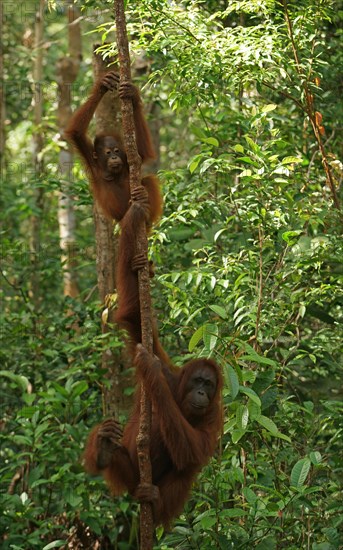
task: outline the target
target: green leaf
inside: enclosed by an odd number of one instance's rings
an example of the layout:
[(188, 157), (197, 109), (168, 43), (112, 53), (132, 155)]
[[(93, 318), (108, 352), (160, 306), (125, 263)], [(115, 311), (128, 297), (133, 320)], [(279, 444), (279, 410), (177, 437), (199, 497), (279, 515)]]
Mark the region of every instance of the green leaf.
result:
[(260, 415), (255, 418), (256, 421), (270, 433), (273, 437), (278, 437), (276, 438), (282, 439), (290, 443), (291, 443), (291, 439), (286, 435), (281, 433), (278, 429), (275, 423), (269, 418), (263, 415)]
[(275, 155), (271, 155), (268, 159), (269, 162), (273, 162), (277, 160), (278, 160), (279, 155), (277, 154), (273, 154)]
[(244, 153), (244, 149), (242, 145), (238, 144), (236, 144), (233, 148), (234, 151), (238, 153)]
[(249, 416), (249, 411), (247, 406), (245, 405), (240, 405), (237, 407), (236, 414), (236, 421), (238, 429), (246, 430), (248, 424)]
[(239, 389), (239, 382), (237, 374), (233, 367), (229, 365), (224, 366), (224, 374), (228, 387), (232, 401), (237, 396)]
[(200, 170), (200, 174), (202, 174), (206, 172), (211, 166), (217, 162), (217, 159), (213, 159), (209, 158), (202, 163)]
[(249, 398), (250, 399), (259, 406), (261, 406), (261, 401), (257, 394), (250, 388), (248, 388), (244, 386), (239, 386), (239, 391), (244, 394), (248, 396)]
[(226, 231), (227, 231), (227, 228), (223, 228), (221, 229), (215, 233), (214, 237), (213, 238), (214, 242), (218, 242), (217, 241), (222, 234)]
[(199, 523), (200, 523), (203, 529), (209, 529), (215, 525), (217, 521), (217, 519), (216, 517), (208, 516), (202, 518)]
[(253, 354), (243, 355), (238, 359), (246, 361), (252, 361), (259, 364), (265, 365), (269, 365), (273, 367), (277, 367), (277, 363), (273, 360), (263, 356), (258, 355), (256, 352)]
[(292, 441), (289, 436), (286, 435), (278, 431), (277, 433), (273, 434), (272, 435), (277, 438), (282, 439), (288, 442), (288, 443), (292, 443)]
[(252, 140), (249, 136), (245, 136), (246, 142), (247, 140), (248, 145), (250, 145), (251, 149), (256, 153), (260, 151), (260, 148), (257, 143)]
[(39, 479), (41, 480), (33, 481), (30, 486), (31, 488), (31, 489), (39, 487), (43, 485), (47, 485), (50, 484), (50, 480), (48, 479)]
[(29, 436), (19, 435), (13, 435), (11, 439), (12, 442), (17, 444), (20, 445), (31, 447), (32, 443), (32, 441)]
[[(249, 384), (253, 384), (256, 378), (257, 374), (257, 372), (256, 371), (248, 370), (243, 370), (242, 373), (242, 382), (244, 383), (248, 382)], [(256, 390), (253, 387), (254, 391)]]
[(43, 434), (49, 430), (50, 425), (48, 421), (45, 421), (38, 425), (36, 429), (35, 430), (35, 439), (38, 440), (42, 434)]
[(258, 164), (249, 157), (245, 156), (243, 157), (238, 157), (237, 160), (239, 160), (243, 162), (248, 164), (253, 165), (256, 167), (258, 167)]
[(50, 550), (54, 548), (58, 548), (64, 546), (65, 546), (66, 542), (65, 540), (56, 540), (52, 542), (45, 546), (44, 546), (42, 550)]
[(215, 288), (217, 281), (216, 277), (212, 276), (210, 282), (210, 287), (212, 291)]
[(189, 352), (192, 352), (197, 345), (199, 343), (203, 336), (204, 327), (202, 326), (198, 328), (192, 336), (189, 342), (188, 348)]
[[(264, 392), (261, 396), (262, 411), (268, 408), (277, 400), (279, 393), (278, 389), (275, 385)], [(253, 389), (256, 390), (255, 386)]]
[(248, 503), (253, 504), (258, 500), (258, 498), (254, 491), (248, 487), (244, 487), (242, 493), (243, 491), (243, 494)]
[(314, 403), (311, 401), (304, 401), (303, 403), (304, 407), (308, 413), (312, 414), (314, 410)]
[(190, 173), (193, 174), (193, 173), (196, 169), (199, 163), (199, 161), (194, 161), (190, 163), (189, 168)]
[(255, 390), (257, 394), (260, 394), (270, 386), (274, 380), (275, 376), (275, 372), (274, 368), (269, 368), (266, 370), (258, 373), (255, 381), (253, 385), (254, 392)]
[(301, 318), (303, 318), (306, 312), (306, 306), (303, 304), (302, 303), (299, 307), (299, 309), (298, 313)]
[(278, 363), (275, 361), (264, 356), (259, 355), (247, 342), (243, 342), (243, 345), (247, 353), (239, 358), (248, 361), (252, 361), (261, 364), (269, 365), (276, 368), (278, 367)]
[(210, 138), (203, 138), (202, 141), (207, 144), (216, 146), (217, 147), (219, 146), (219, 142), (216, 138), (212, 137), (208, 137)]
[(31, 419), (35, 413), (37, 413), (39, 410), (40, 409), (36, 406), (24, 406), (18, 413), (18, 417), (23, 417), (29, 419)]
[[(286, 168), (282, 166), (278, 166), (273, 172), (273, 174), (278, 174), (286, 176), (289, 176), (290, 174), (290, 169)], [(281, 179), (277, 180), (285, 183), (287, 183), (287, 180)]]
[(277, 433), (278, 433), (278, 429), (275, 423), (269, 418), (263, 415), (262, 415), (258, 417), (257, 416), (256, 421), (268, 431), (274, 435)]
[(309, 457), (313, 465), (319, 465), (322, 461), (322, 457), (320, 452), (316, 451), (310, 453)]
[[(56, 382), (53, 382), (52, 384), (55, 390), (58, 397), (61, 396), (64, 398), (68, 398), (69, 396), (69, 390), (62, 386)], [(70, 378), (67, 382), (66, 387), (67, 387), (69, 381), (69, 386), (71, 385), (72, 381)]]
[(246, 432), (245, 430), (239, 429), (234, 429), (232, 433), (232, 441), (234, 444), (238, 442), (244, 435)]
[(72, 396), (75, 397), (79, 396), (83, 393), (88, 390), (88, 385), (86, 381), (84, 380), (81, 381), (75, 384), (72, 391)]
[(278, 107), (277, 106), (276, 104), (269, 104), (265, 106), (264, 106), (261, 111), (264, 113), (266, 113), (274, 110)]
[(223, 319), (227, 319), (227, 314), (225, 309), (221, 306), (220, 306), (213, 304), (208, 307), (220, 317)]
[(252, 420), (256, 420), (261, 414), (261, 408), (253, 401), (249, 399), (248, 404), (249, 415), (251, 419)]
[(218, 326), (215, 324), (206, 324), (203, 328), (203, 339), (205, 347), (207, 351), (212, 351), (215, 347), (218, 339), (218, 335), (219, 331)]
[(287, 231), (282, 234), (282, 239), (289, 244), (295, 244), (298, 238), (302, 233), (304, 231), (300, 230), (295, 230), (291, 231)]
[(81, 506), (82, 502), (82, 497), (72, 492), (70, 492), (65, 494), (65, 499), (68, 504), (70, 504), (70, 506), (74, 508), (78, 508)]
[(188, 166), (188, 170), (189, 169), (191, 174), (195, 171), (198, 166), (200, 162), (203, 158), (203, 155), (196, 155), (191, 161)]
[(289, 157), (285, 157), (281, 162), (282, 165), (294, 163), (301, 163), (302, 161), (302, 159), (298, 157), (290, 156)]
[(233, 430), (236, 425), (236, 419), (235, 417), (231, 417), (229, 421), (228, 419), (224, 424), (224, 434), (226, 434), (233, 431)]
[(298, 461), (294, 466), (292, 470), (290, 479), (291, 485), (298, 488), (303, 486), (310, 470), (311, 462), (309, 458), (303, 458)]

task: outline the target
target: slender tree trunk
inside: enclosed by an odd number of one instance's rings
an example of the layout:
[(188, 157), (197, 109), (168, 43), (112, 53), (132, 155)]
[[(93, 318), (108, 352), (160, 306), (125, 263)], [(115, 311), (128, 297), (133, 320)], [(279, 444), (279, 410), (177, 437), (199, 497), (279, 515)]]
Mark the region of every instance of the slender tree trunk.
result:
[[(0, 177), (3, 177), (4, 166), (5, 142), (5, 127), (4, 129), (5, 121), (5, 98), (4, 75), (4, 55), (2, 43), (0, 41)], [(1, 7), (0, 9), (0, 17), (1, 15)]]
[[(140, 426), (137, 438), (137, 448), (141, 483), (151, 484), (152, 478), (150, 455), (151, 406), (144, 387), (142, 387), (141, 396)], [(126, 98), (121, 102), (122, 114), (123, 133), (130, 173), (130, 189), (132, 190), (139, 186), (141, 181), (141, 160), (137, 151), (132, 101)], [(148, 261), (144, 270), (139, 271), (139, 293), (142, 330), (142, 342), (149, 353), (153, 354), (152, 317)], [(118, 53), (120, 68), (120, 82), (131, 80), (130, 60), (123, 0), (115, 0), (115, 13)], [(150, 503), (141, 504), (140, 531), (141, 550), (150, 550), (153, 546), (153, 524), (152, 507)], [(145, 224), (137, 228), (136, 247), (138, 253), (144, 253), (147, 258), (148, 251), (146, 227)]]
[[(43, 51), (42, 47), (43, 39), (45, 0), (40, 0), (35, 19), (34, 53), (33, 76), (33, 101), (32, 99), (35, 130), (33, 137), (33, 161), (36, 183), (41, 179), (43, 172), (43, 163), (41, 153), (43, 146), (43, 136), (41, 128), (42, 118), (43, 99), (42, 94), (43, 58)], [(37, 309), (40, 299), (39, 263), (40, 243), (40, 212), (43, 206), (43, 189), (41, 185), (37, 185), (35, 192), (35, 203), (38, 214), (34, 214), (31, 219), (31, 229), (30, 248), (32, 268), (31, 281), (31, 291), (33, 302)]]
[[(72, 199), (72, 175), (71, 170), (73, 162), (73, 156), (71, 147), (65, 143), (63, 148), (61, 148), (59, 158), (59, 175), (61, 179), (61, 190), (58, 197), (58, 216), (60, 235), (61, 260), (63, 267), (64, 291), (64, 295), (73, 297), (77, 296), (79, 292), (75, 267), (75, 250), (76, 246), (75, 235), (75, 216)], [(58, 95), (59, 99), (57, 111), (59, 130), (62, 137), (65, 128), (71, 115), (71, 91), (72, 85), (76, 78), (79, 69), (81, 57), (81, 31), (79, 22), (76, 22), (79, 16), (79, 10), (71, 4), (68, 8), (69, 52), (69, 56), (59, 60), (57, 68)]]

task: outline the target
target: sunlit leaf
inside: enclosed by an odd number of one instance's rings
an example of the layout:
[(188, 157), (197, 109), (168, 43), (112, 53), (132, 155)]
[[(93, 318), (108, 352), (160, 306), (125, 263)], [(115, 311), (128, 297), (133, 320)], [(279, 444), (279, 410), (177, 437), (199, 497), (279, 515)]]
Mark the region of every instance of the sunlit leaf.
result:
[(212, 137), (208, 137), (210, 138), (203, 138), (202, 141), (207, 144), (216, 146), (217, 147), (219, 146), (219, 142), (216, 138)]
[(277, 105), (275, 104), (269, 104), (267, 105), (262, 108), (262, 112), (265, 113), (275, 110), (277, 107)]
[(188, 346), (189, 352), (192, 352), (197, 345), (199, 343), (203, 336), (204, 327), (202, 326), (195, 331), (190, 340)]
[(245, 430), (248, 424), (249, 416), (249, 411), (247, 406), (245, 405), (239, 405), (236, 410), (236, 420), (238, 429), (240, 429)]
[(244, 149), (242, 145), (238, 144), (236, 144), (233, 148), (235, 152), (240, 153), (244, 153)]
[(302, 161), (302, 159), (298, 157), (288, 156), (290, 157), (286, 157), (280, 162), (284, 165), (286, 164), (297, 163), (301, 163)]

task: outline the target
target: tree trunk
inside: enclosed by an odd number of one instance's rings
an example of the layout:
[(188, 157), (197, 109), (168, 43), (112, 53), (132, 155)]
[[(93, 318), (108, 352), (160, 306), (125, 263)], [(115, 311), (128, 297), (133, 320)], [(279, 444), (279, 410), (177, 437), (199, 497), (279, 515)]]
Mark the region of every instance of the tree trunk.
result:
[(3, 177), (4, 167), (5, 141), (5, 127), (4, 129), (5, 121), (5, 98), (4, 75), (4, 54), (2, 46), (0, 49), (0, 177)]
[[(43, 54), (42, 45), (43, 41), (44, 15), (45, 0), (40, 0), (39, 6), (35, 18), (34, 54), (33, 75), (33, 100), (32, 100), (35, 130), (33, 137), (33, 163), (36, 183), (41, 179), (43, 172), (43, 165), (41, 153), (43, 146), (43, 136), (41, 127), (42, 119), (42, 109), (43, 103), (42, 90)], [(31, 278), (31, 296), (35, 307), (37, 310), (40, 300), (39, 261), (40, 245), (40, 212), (43, 206), (43, 186), (38, 184), (34, 192), (36, 209), (39, 213), (32, 215), (31, 220), (30, 250), (32, 267)]]
[[(60, 236), (61, 260), (63, 268), (64, 290), (64, 296), (76, 297), (79, 293), (76, 271), (75, 256), (76, 241), (75, 238), (75, 216), (72, 199), (72, 177), (71, 170), (73, 163), (73, 156), (71, 147), (66, 142), (63, 148), (61, 148), (59, 158), (59, 175), (61, 178), (61, 190), (58, 197), (58, 216)], [(79, 69), (81, 57), (81, 31), (79, 22), (75, 23), (73, 22), (79, 18), (79, 10), (71, 4), (68, 9), (69, 35), (69, 56), (59, 60), (57, 67), (58, 97), (59, 99), (57, 111), (57, 115), (60, 135), (63, 137), (63, 133), (71, 115), (71, 91), (72, 85), (76, 78)]]

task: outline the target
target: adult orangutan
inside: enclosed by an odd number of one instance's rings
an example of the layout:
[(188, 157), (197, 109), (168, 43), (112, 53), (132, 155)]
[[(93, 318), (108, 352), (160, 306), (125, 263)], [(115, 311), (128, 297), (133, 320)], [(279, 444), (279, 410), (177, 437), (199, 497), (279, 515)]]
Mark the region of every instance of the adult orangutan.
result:
[(123, 220), (119, 248), (119, 263), (117, 277), (119, 304), (117, 319), (120, 325), (128, 330), (131, 340), (131, 348), (136, 350), (134, 359), (139, 381), (143, 382), (152, 404), (152, 424), (150, 453), (152, 466), (152, 485), (140, 485), (137, 455), (136, 438), (138, 431), (140, 410), (140, 391), (136, 394), (133, 412), (123, 432), (116, 419), (105, 420), (91, 432), (85, 452), (85, 465), (90, 474), (102, 472), (113, 494), (117, 495), (126, 490), (140, 501), (152, 503), (155, 523), (168, 527), (172, 519), (181, 512), (196, 475), (214, 453), (222, 427), (222, 415), (221, 392), (223, 383), (220, 368), (213, 360), (200, 358), (189, 361), (180, 369), (174, 366), (159, 342), (156, 326), (154, 330), (154, 351), (156, 355), (151, 357), (141, 344), (141, 328), (138, 293), (137, 270), (143, 267), (145, 259), (135, 253), (134, 234), (137, 223), (144, 223), (149, 217), (148, 198), (141, 197), (131, 205)]
[[(94, 196), (107, 217), (120, 221), (127, 211), (130, 199), (129, 170), (127, 159), (121, 135), (117, 132), (96, 135), (93, 143), (87, 134), (89, 124), (100, 101), (106, 92), (116, 90), (119, 82), (119, 77), (115, 72), (111, 71), (100, 78), (94, 86), (88, 99), (73, 115), (65, 132), (66, 138), (73, 143), (85, 163)], [(136, 136), (137, 149), (143, 164), (155, 158), (155, 154), (150, 133), (144, 116), (142, 104), (138, 89), (130, 82), (124, 82), (119, 87), (119, 97), (132, 99)], [(141, 183), (148, 193), (150, 209), (149, 218), (150, 224), (160, 217), (162, 209), (162, 202), (158, 179), (153, 175), (149, 175), (142, 178)]]

